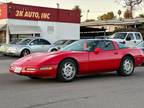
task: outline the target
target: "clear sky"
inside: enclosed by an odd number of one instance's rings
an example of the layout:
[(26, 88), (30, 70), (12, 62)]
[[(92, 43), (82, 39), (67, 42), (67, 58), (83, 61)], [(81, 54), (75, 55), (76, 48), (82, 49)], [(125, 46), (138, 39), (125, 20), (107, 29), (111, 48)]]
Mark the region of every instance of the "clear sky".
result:
[[(90, 11), (88, 15), (89, 20), (90, 19), (93, 18), (91, 19), (96, 19), (98, 16), (110, 11), (113, 11), (117, 16), (117, 12), (119, 9), (123, 11), (125, 10), (121, 5), (115, 2), (115, 0), (0, 0), (2, 2), (7, 2), (5, 1), (9, 2), (12, 1), (13, 3), (26, 4), (40, 6), (51, 7), (55, 8), (57, 7), (56, 3), (59, 3), (60, 4), (60, 8), (68, 9), (72, 9), (75, 5), (79, 5), (82, 10), (82, 14), (83, 14), (82, 20), (85, 20), (86, 18), (86, 16), (87, 10), (91, 10)], [(144, 13), (144, 5), (142, 5), (144, 4), (140, 5), (140, 7), (139, 11), (136, 11), (135, 14), (136, 15), (139, 13)]]

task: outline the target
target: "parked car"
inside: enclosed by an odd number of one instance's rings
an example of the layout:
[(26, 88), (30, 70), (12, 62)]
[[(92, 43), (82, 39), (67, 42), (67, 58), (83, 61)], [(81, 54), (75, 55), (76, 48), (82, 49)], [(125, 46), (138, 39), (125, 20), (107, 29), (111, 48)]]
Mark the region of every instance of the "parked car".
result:
[(63, 48), (68, 45), (76, 41), (77, 40), (59, 40), (57, 41), (52, 45), (49, 47), (48, 52), (57, 51), (61, 49), (62, 48)]
[[(2, 53), (6, 52), (6, 51), (9, 46), (9, 44), (1, 44), (0, 47), (0, 53)], [(16, 39), (10, 42), (11, 46), (12, 44), (16, 44), (21, 40), (23, 39)]]
[(33, 79), (34, 78), (56, 78), (60, 80), (61, 81), (71, 81), (75, 79), (77, 75), (100, 73), (112, 71), (117, 71), (118, 75), (125, 76), (130, 76), (133, 72), (135, 67), (142, 64), (143, 59), (142, 50), (138, 49), (134, 49), (126, 47), (123, 45), (117, 43), (117, 42), (109, 40), (79, 40), (58, 51), (54, 52), (42, 53), (37, 53), (26, 56), (14, 62), (10, 65), (9, 70), (12, 73), (20, 75), (27, 76)]
[(133, 47), (139, 43), (143, 41), (143, 38), (140, 32), (118, 32), (114, 33), (111, 37), (111, 40), (113, 40), (121, 43), (124, 44), (129, 47)]
[(1, 49), (5, 49), (2, 51), (4, 53), (2, 54), (15, 56), (20, 56), (22, 57), (27, 55), (31, 53), (38, 52), (46, 52), (51, 44), (50, 42), (44, 39), (40, 38), (26, 38), (24, 39), (23, 39), (16, 44), (10, 44), (3, 46), (1, 46)]

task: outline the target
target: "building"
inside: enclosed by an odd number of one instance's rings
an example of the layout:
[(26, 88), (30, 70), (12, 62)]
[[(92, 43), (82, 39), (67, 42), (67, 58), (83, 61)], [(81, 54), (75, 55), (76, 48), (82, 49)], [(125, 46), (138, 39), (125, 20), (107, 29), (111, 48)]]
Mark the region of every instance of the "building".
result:
[(5, 4), (0, 4), (0, 43), (8, 43), (13, 40), (20, 38), (33, 37), (41, 37), (53, 42), (57, 40), (64, 39), (79, 39), (80, 37), (80, 12), (77, 10), (68, 10), (56, 8), (57, 9), (53, 8), (41, 7), (37, 6), (23, 5), (11, 3), (3, 3)]
[(107, 32), (112, 32), (116, 30), (117, 29), (123, 29), (134, 28), (139, 29), (144, 28), (144, 18), (137, 18), (133, 19), (120, 19), (116, 20), (118, 19), (112, 20), (105, 20), (107, 21), (98, 20), (90, 22), (83, 22), (81, 23), (81, 27), (86, 26), (86, 27), (97, 28), (102, 28), (106, 29)]

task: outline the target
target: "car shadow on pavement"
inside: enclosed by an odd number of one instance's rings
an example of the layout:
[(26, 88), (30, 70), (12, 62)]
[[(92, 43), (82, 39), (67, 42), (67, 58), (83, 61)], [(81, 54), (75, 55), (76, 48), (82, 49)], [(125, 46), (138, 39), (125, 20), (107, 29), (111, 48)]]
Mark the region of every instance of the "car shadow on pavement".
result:
[(92, 80), (100, 80), (114, 78), (118, 77), (116, 73), (107, 73), (103, 74), (98, 74), (92, 75), (78, 76), (74, 81), (70, 82), (64, 82), (58, 81), (58, 80), (54, 78), (40, 79), (32, 79), (22, 76), (15, 76), (18, 78), (14, 80), (14, 83), (17, 83), (26, 84), (24, 83), (29, 84), (45, 84), (49, 83), (53, 84), (57, 83), (55, 84), (62, 83), (70, 83), (81, 82), (89, 80), (89, 81)]

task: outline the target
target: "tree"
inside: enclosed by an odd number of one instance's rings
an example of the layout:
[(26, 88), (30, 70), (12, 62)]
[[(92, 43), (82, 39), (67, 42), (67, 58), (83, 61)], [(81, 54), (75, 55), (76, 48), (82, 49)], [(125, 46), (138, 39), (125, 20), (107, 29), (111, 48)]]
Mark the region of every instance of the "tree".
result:
[(126, 19), (131, 18), (131, 11), (127, 9), (126, 10), (124, 13), (124, 18)]
[(100, 20), (110, 20), (115, 18), (114, 13), (112, 12), (107, 12), (107, 13), (102, 15), (97, 18)]
[(139, 17), (144, 18), (144, 14), (140, 14)]
[(117, 2), (121, 2), (125, 5), (122, 5), (127, 8), (130, 12), (131, 14), (130, 13), (130, 18), (133, 18), (133, 11), (135, 7), (142, 3), (142, 0), (116, 0)]
[(118, 10), (118, 13), (120, 19), (121, 12), (122, 14), (121, 10)]

